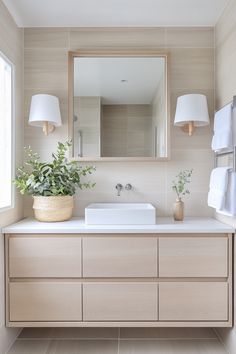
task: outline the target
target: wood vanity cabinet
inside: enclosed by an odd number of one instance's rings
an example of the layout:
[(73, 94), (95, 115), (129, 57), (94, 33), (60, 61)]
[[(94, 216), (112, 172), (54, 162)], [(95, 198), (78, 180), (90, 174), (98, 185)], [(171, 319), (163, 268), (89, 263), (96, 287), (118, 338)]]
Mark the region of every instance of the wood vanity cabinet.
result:
[(12, 327), (87, 326), (136, 326), (173, 327), (177, 326), (228, 327), (232, 325), (232, 234), (67, 234), (6, 234), (6, 283), (7, 325)]

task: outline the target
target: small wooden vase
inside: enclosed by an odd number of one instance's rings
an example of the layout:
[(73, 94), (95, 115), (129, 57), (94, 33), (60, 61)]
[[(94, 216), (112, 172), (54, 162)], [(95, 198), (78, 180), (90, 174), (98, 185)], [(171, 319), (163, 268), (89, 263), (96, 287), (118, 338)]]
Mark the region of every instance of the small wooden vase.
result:
[(182, 198), (178, 198), (177, 200), (176, 198), (176, 201), (173, 206), (173, 212), (174, 220), (177, 221), (183, 221), (184, 217), (184, 202), (180, 199)]

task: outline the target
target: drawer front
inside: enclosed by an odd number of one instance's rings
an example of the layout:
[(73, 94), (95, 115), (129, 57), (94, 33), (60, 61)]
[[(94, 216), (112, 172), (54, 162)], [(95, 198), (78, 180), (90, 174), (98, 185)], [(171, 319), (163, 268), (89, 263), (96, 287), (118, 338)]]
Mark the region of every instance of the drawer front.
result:
[(118, 236), (116, 237), (99, 237), (83, 238), (83, 273), (84, 277), (157, 277), (157, 238), (153, 237), (126, 237)]
[(52, 282), (54, 283), (46, 282), (15, 282), (9, 284), (10, 321), (82, 321), (81, 287), (81, 284), (76, 282)]
[(54, 236), (10, 237), (9, 240), (9, 273), (10, 277), (77, 277), (81, 276), (81, 237), (59, 236)]
[(193, 237), (161, 237), (159, 240), (159, 276), (162, 277), (228, 277), (228, 241), (227, 237)]
[(84, 321), (157, 321), (158, 317), (158, 310), (157, 306), (158, 296), (158, 285), (154, 283), (85, 283), (83, 286), (83, 315)]
[(228, 321), (228, 284), (224, 282), (214, 282), (210, 283), (204, 282), (180, 282), (166, 283), (164, 282), (159, 284), (159, 320), (162, 321)]

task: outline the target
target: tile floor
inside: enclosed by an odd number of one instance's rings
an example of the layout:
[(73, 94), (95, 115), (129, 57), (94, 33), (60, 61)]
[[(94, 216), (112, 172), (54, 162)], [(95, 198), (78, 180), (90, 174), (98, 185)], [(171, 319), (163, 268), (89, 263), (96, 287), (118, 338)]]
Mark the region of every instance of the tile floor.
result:
[(115, 328), (30, 328), (23, 330), (10, 350), (8, 354), (227, 354), (227, 353), (212, 329), (202, 328), (157, 328), (123, 328), (119, 329)]

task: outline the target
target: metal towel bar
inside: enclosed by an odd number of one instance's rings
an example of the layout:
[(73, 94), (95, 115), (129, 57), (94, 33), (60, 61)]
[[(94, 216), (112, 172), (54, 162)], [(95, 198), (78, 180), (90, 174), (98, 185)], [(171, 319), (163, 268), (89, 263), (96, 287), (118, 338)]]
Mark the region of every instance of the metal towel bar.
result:
[(222, 152), (215, 152), (214, 163), (214, 168), (216, 168), (218, 164), (217, 165), (218, 157), (220, 157), (228, 155), (233, 154), (233, 171), (236, 172), (236, 146), (234, 146), (233, 150)]

